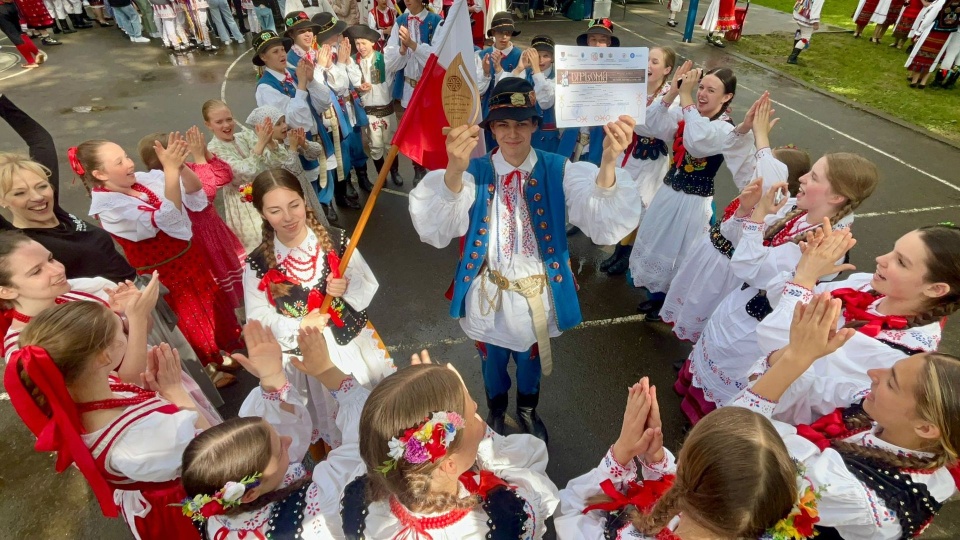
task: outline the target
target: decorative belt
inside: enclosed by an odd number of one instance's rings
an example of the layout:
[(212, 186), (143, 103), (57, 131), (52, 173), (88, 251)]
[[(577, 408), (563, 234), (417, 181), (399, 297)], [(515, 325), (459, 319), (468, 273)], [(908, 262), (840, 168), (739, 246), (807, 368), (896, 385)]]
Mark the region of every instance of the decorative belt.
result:
[(187, 241), (187, 245), (182, 251), (171, 257), (155, 264), (140, 267), (136, 267), (135, 270), (140, 273), (158, 268), (167, 264), (177, 259), (187, 253), (190, 249), (192, 245), (192, 240)]
[(673, 167), (665, 177), (663, 181), (665, 185), (669, 186), (676, 191), (680, 191), (692, 195), (704, 197), (710, 197), (714, 195), (714, 179), (695, 175), (681, 171), (678, 167)]
[(404, 77), (405, 82), (413, 88), (415, 88), (418, 82), (418, 80), (416, 79), (412, 79), (408, 77)]
[[(756, 295), (749, 300), (745, 306), (745, 310), (749, 315), (753, 317), (758, 321), (763, 321), (766, 316), (770, 314), (773, 310), (771, 305), (764, 290), (760, 290)], [(746, 290), (750, 286), (746, 283), (744, 283), (740, 290)]]
[(718, 220), (715, 224), (711, 226), (709, 234), (712, 245), (723, 255), (730, 260), (734, 252), (734, 246), (720, 231), (722, 220)]
[(365, 106), (363, 107), (367, 114), (370, 115), (382, 118), (390, 115), (394, 113), (393, 105), (386, 105), (378, 106), (372, 105), (370, 106)]
[[(543, 304), (542, 293), (547, 284), (547, 277), (543, 274), (528, 276), (511, 281), (495, 270), (490, 269), (482, 275), (480, 294), (480, 304), (481, 314), (485, 316), (502, 309), (502, 291), (510, 291), (518, 293), (526, 299), (530, 308), (540, 357), (542, 373), (549, 376), (552, 371), (552, 355), (550, 347), (550, 339), (545, 309)], [(486, 287), (487, 280), (496, 286), (497, 290), (493, 295), (487, 294)]]

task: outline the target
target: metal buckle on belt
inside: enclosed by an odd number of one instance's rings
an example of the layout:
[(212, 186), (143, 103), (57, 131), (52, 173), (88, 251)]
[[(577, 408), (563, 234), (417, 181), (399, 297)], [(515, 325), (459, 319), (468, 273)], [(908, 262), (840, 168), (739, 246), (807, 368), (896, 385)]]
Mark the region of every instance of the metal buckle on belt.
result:
[(589, 135), (588, 133), (584, 133), (580, 132), (578, 136), (577, 142), (581, 144), (581, 145), (585, 145), (589, 143), (590, 139)]
[(494, 270), (488, 270), (488, 279), (501, 290), (508, 290), (510, 286), (510, 280), (506, 278), (501, 274)]

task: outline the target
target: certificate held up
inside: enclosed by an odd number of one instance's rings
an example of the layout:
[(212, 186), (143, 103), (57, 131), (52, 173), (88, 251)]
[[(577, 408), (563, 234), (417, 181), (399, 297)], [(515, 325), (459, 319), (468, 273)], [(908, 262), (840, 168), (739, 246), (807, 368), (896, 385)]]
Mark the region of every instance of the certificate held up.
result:
[(648, 48), (612, 48), (556, 46), (557, 81), (556, 98), (557, 126), (563, 128), (597, 126), (616, 120), (619, 115), (629, 115), (639, 123), (645, 122), (646, 86)]

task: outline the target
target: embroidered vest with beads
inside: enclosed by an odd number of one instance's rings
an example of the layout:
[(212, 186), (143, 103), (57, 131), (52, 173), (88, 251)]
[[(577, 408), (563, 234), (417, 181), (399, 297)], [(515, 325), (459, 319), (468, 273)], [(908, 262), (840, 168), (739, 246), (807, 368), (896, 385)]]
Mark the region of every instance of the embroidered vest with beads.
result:
[[(522, 192), (530, 214), (532, 227), (549, 287), (549, 295), (558, 329), (565, 330), (577, 325), (582, 319), (577, 293), (577, 288), (571, 268), (566, 233), (566, 206), (563, 187), (566, 159), (556, 154), (536, 150), (537, 161)], [(486, 257), (491, 234), (489, 229), (491, 206), (496, 193), (497, 178), (490, 154), (471, 160), (467, 170), (475, 179), (476, 199), (470, 210), (470, 219), (467, 232), (463, 238), (463, 250), (457, 266), (451, 298), (450, 315), (455, 318), (466, 317), (466, 295), (474, 280), (478, 279)]]
[[(722, 153), (701, 158), (696, 158), (690, 155), (683, 144), (685, 121), (681, 121), (674, 140), (674, 158), (670, 169), (662, 182), (676, 191), (680, 191), (692, 195), (703, 197), (712, 197), (714, 193), (714, 179), (724, 161), (724, 157)], [(733, 125), (732, 121), (725, 114), (720, 117), (719, 121), (725, 121)]]
[[(312, 289), (326, 296), (326, 279), (330, 272), (329, 266), (323, 262), (324, 268), (317, 283), (311, 287), (290, 284), (289, 291), (285, 294), (278, 293), (273, 296), (274, 306), (278, 313), (287, 317), (300, 318), (307, 314), (308, 297)], [(346, 345), (358, 336), (367, 323), (368, 318), (365, 310), (357, 311), (341, 298), (335, 298), (331, 304), (332, 308), (337, 311), (344, 324), (338, 327), (331, 321), (328, 325), (337, 343), (342, 346)], [(269, 270), (263, 246), (259, 246), (247, 257), (246, 262), (254, 271), (258, 280), (262, 279)], [(345, 231), (331, 227), (326, 227), (337, 255), (342, 257), (347, 247), (347, 237)], [(299, 355), (301, 351), (297, 348), (285, 352), (289, 354)]]
[[(500, 486), (490, 490), (482, 500), (481, 507), (488, 516), (487, 523), (489, 530), (485, 536), (489, 540), (514, 540), (527, 537), (529, 533), (526, 529), (527, 513), (525, 507), (525, 500), (510, 488)], [(363, 475), (356, 478), (347, 485), (342, 496), (340, 512), (344, 535), (347, 540), (360, 540), (364, 538), (369, 503), (366, 498), (367, 477)]]

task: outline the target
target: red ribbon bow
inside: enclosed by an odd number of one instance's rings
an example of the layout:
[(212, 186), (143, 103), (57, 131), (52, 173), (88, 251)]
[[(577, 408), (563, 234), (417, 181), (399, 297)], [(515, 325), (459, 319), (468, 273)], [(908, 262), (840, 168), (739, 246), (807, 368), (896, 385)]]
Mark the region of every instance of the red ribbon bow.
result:
[(683, 137), (685, 126), (685, 120), (681, 120), (678, 124), (678, 128), (674, 138), (673, 147), (674, 156), (673, 157), (673, 162), (675, 167), (680, 167), (683, 163), (686, 154), (686, 150), (683, 144)]
[(491, 471), (481, 470), (479, 474), (480, 479), (478, 483), (475, 477), (476, 473), (469, 471), (462, 474), (459, 479), (466, 489), (471, 492), (479, 495), (485, 499), (488, 493), (493, 489), (499, 486), (510, 487), (508, 483), (497, 476)]
[(268, 302), (272, 305), (276, 305), (270, 285), (276, 283), (291, 283), (295, 285), (299, 285), (300, 281), (294, 277), (286, 275), (275, 268), (273, 268), (266, 272), (258, 285), (258, 290), (265, 292)]
[[(87, 480), (99, 502), (103, 514), (108, 517), (118, 517), (118, 510), (113, 500), (113, 491), (100, 472), (91, 453), (81, 437), (83, 430), (80, 415), (67, 389), (61, 373), (45, 350), (36, 346), (27, 346), (14, 353), (6, 367), (4, 375), (4, 384), (15, 410), (27, 426), (38, 438), (35, 449), (40, 452), (57, 452), (56, 471), (61, 472), (74, 462)], [(18, 368), (22, 369), (45, 397), (51, 414), (38, 407), (29, 390), (24, 385)]]
[(67, 152), (68, 159), (71, 167), (74, 172), (79, 176), (83, 176), (85, 174), (85, 170), (77, 157), (78, 148), (74, 146), (69, 148)]
[(833, 297), (841, 299), (844, 305), (843, 315), (846, 321), (867, 321), (867, 323), (856, 330), (870, 337), (876, 337), (883, 328), (896, 329), (904, 329), (908, 327), (908, 322), (905, 317), (897, 315), (881, 316), (870, 313), (866, 310), (880, 297), (866, 291), (861, 291), (851, 288), (842, 288), (832, 292)]
[(813, 443), (822, 451), (831, 446), (831, 440), (838, 438), (848, 432), (848, 430), (843, 420), (842, 412), (843, 408), (838, 408), (833, 412), (823, 416), (811, 424), (807, 425), (803, 424), (796, 426), (797, 434)]
[(600, 485), (601, 490), (613, 500), (588, 506), (582, 510), (584, 514), (593, 510), (603, 510), (609, 512), (620, 510), (630, 505), (635, 506), (641, 513), (647, 513), (652, 507), (672, 486), (675, 480), (675, 475), (665, 475), (659, 480), (645, 480), (640, 483), (629, 481), (625, 495), (618, 490), (610, 479), (604, 480)]
[[(290, 283), (294, 285), (300, 285), (301, 281), (293, 276), (289, 276), (274, 267), (266, 272), (258, 285), (259, 290), (265, 292), (270, 305), (276, 305), (270, 285), (274, 283)], [(307, 303), (307, 313), (320, 308), (325, 298), (324, 294), (314, 287), (308, 294)], [(326, 254), (330, 275), (335, 279), (341, 277), (340, 270), (340, 258), (335, 251), (331, 251)], [(330, 316), (330, 321), (339, 328), (345, 326), (340, 313), (331, 305), (327, 312)]]

